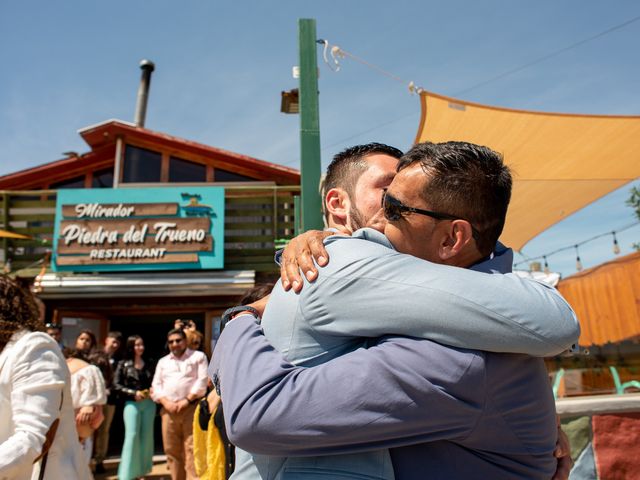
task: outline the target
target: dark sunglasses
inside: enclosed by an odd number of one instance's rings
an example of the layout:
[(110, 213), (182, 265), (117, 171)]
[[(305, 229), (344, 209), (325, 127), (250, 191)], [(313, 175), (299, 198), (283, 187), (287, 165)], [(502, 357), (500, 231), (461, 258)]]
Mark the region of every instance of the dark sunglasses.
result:
[(184, 341), (184, 339), (174, 339), (172, 340), (168, 340), (167, 343), (169, 344), (180, 343)]
[(474, 238), (480, 234), (469, 221), (460, 217), (444, 213), (410, 207), (404, 204), (387, 192), (385, 191), (382, 197), (382, 208), (386, 219), (390, 221), (399, 221), (402, 217), (412, 213), (428, 216), (437, 220), (464, 220), (468, 222), (471, 227)]

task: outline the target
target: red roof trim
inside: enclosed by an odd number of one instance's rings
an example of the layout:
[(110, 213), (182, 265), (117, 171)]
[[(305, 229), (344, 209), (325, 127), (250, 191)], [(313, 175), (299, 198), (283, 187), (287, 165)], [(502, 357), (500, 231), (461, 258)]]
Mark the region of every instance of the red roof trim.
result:
[(93, 148), (115, 140), (118, 135), (158, 144), (205, 157), (213, 157), (232, 166), (235, 165), (260, 171), (283, 176), (299, 182), (300, 174), (298, 170), (222, 149), (206, 145), (193, 141), (135, 126), (115, 120), (110, 121), (78, 131), (84, 140)]
[(255, 172), (258, 180), (269, 179), (281, 184), (300, 184), (300, 174), (298, 170), (207, 145), (139, 127), (119, 120), (110, 120), (77, 131), (93, 150), (77, 157), (65, 158), (23, 170), (0, 177), (0, 190), (14, 190), (40, 188), (45, 185), (86, 173), (87, 171), (112, 165), (115, 154), (115, 141), (118, 136), (125, 137), (125, 142), (154, 144), (167, 149), (192, 155), (212, 160), (222, 168), (243, 172), (250, 171)]
[(112, 165), (115, 154), (115, 145), (108, 145), (99, 149), (81, 155), (76, 157), (70, 157), (33, 167), (0, 177), (0, 190), (26, 190), (34, 188), (41, 188), (45, 184), (49, 184), (76, 176), (85, 174), (87, 171), (99, 168), (104, 168)]

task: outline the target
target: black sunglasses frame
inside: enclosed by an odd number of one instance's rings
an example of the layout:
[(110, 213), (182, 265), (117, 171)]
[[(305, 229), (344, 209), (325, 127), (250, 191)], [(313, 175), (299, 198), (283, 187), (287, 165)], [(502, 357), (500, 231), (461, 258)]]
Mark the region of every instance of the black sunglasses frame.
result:
[[(439, 220), (455, 220), (460, 218), (458, 217), (444, 213), (410, 207), (404, 204), (399, 200), (387, 192), (384, 192), (382, 199), (382, 207), (386, 219), (392, 221), (398, 221), (404, 214), (411, 213), (415, 213), (427, 216)], [(396, 213), (392, 214), (389, 207), (395, 209)]]
[[(401, 219), (404, 214), (413, 213), (428, 216), (437, 220), (464, 220), (470, 224), (474, 238), (480, 235), (479, 231), (467, 220), (463, 218), (445, 213), (410, 207), (404, 204), (385, 190), (382, 197), (382, 207), (385, 218), (389, 221), (396, 221)], [(391, 213), (391, 208), (395, 210), (395, 213)]]

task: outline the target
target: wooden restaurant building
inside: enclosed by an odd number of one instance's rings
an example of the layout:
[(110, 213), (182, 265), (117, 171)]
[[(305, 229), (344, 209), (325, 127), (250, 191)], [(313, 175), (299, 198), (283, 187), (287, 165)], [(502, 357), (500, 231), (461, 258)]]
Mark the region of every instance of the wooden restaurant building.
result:
[(254, 284), (275, 278), (274, 251), (279, 242), (294, 236), (294, 201), (299, 192), (300, 176), (297, 170), (146, 129), (142, 126), (118, 120), (110, 120), (78, 131), (91, 150), (84, 154), (69, 153), (66, 158), (0, 177), (2, 229), (28, 238), (0, 238), (0, 261), (4, 268), (22, 277), (34, 278), (39, 295), (46, 305), (47, 322), (62, 324), (65, 343), (70, 345), (80, 329), (90, 328), (102, 339), (110, 329), (144, 336), (150, 351), (157, 358), (161, 354), (166, 334), (176, 318), (193, 319), (205, 335), (208, 352), (218, 336), (220, 314)]

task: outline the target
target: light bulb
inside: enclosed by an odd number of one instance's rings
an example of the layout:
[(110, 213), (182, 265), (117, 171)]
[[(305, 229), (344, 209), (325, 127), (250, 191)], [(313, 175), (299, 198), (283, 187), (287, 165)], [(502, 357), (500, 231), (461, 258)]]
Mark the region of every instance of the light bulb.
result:
[(579, 272), (583, 270), (583, 266), (580, 257), (577, 243), (574, 247), (575, 248), (576, 256), (576, 270)]
[(616, 255), (620, 254), (621, 250), (616, 237), (615, 232), (612, 232), (613, 238), (613, 253)]

